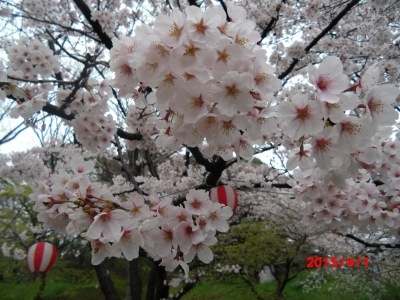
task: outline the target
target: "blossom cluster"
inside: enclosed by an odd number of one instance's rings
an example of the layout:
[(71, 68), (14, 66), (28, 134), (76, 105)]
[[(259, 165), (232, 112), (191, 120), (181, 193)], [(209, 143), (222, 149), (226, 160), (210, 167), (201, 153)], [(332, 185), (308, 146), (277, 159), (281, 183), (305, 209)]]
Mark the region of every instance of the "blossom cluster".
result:
[[(107, 81), (99, 82), (90, 79), (86, 84), (84, 89), (79, 89), (65, 111), (70, 114), (73, 113), (75, 117), (71, 122), (78, 139), (87, 149), (93, 152), (98, 152), (103, 151), (110, 146), (114, 135), (117, 131), (116, 123), (112, 115), (108, 113), (109, 110), (107, 102), (111, 90), (107, 84)], [(61, 105), (69, 95), (70, 91), (66, 90), (58, 90), (57, 99)]]
[[(327, 278), (329, 277), (332, 283), (328, 290), (329, 291), (340, 291), (341, 294), (346, 295), (353, 295), (356, 293), (362, 293), (369, 299), (383, 299), (387, 298), (387, 290), (382, 281), (366, 271), (354, 270), (350, 268), (345, 268), (339, 271), (332, 269), (321, 268), (311, 272), (309, 274), (304, 280), (299, 283), (302, 285), (303, 292), (309, 293), (315, 290), (320, 290), (323, 285), (327, 284)], [(363, 282), (369, 282), (370, 284), (366, 286)]]
[(14, 260), (19, 261), (24, 260), (26, 257), (26, 255), (25, 251), (19, 248), (15, 247), (15, 245), (13, 244), (9, 246), (8, 247), (7, 243), (3, 243), (2, 246), (2, 253), (4, 257), (12, 257)]
[(105, 258), (110, 256), (121, 257), (131, 260), (138, 257), (140, 246), (156, 261), (162, 259), (161, 265), (165, 266), (167, 271), (172, 271), (179, 265), (184, 269), (186, 276), (188, 272), (187, 263), (191, 262), (196, 255), (205, 263), (209, 263), (214, 257), (209, 247), (217, 242), (216, 231), (227, 232), (229, 228), (226, 220), (232, 216), (232, 211), (229, 207), (210, 201), (207, 192), (199, 190), (190, 190), (182, 206), (174, 206), (170, 198), (161, 199), (154, 194), (150, 195), (146, 201), (141, 194), (136, 194), (124, 201), (112, 195), (105, 186), (92, 180), (90, 175), (94, 167), (94, 161), (84, 161), (81, 156), (71, 160), (70, 165), (72, 172), (61, 170), (56, 174), (51, 175), (48, 182), (43, 182), (30, 197), (35, 201), (34, 210), (38, 212), (38, 219), (48, 227), (70, 234), (82, 233), (91, 242), (92, 250), (92, 264), (100, 264)]
[[(280, 89), (282, 83), (273, 75), (274, 69), (266, 63), (266, 51), (256, 44), (260, 39), (259, 33), (254, 30), (255, 23), (246, 19), (246, 12), (240, 7), (229, 3), (228, 12), (232, 21), (228, 22), (222, 7), (216, 6), (204, 11), (196, 7), (188, 7), (185, 14), (177, 10), (169, 16), (159, 15), (152, 28), (145, 25), (136, 28), (134, 37), (125, 37), (119, 40), (113, 39), (114, 47), (111, 51), (111, 70), (115, 72), (115, 78), (111, 83), (113, 87), (118, 88), (120, 97), (133, 98), (137, 106), (155, 103), (160, 115), (148, 119), (157, 126), (159, 133), (154, 136), (157, 146), (176, 150), (183, 144), (190, 146), (197, 146), (205, 140), (207, 144), (206, 152), (209, 157), (217, 153), (227, 160), (233, 157), (233, 150), (239, 156), (250, 160), (253, 154), (252, 144), (264, 134), (272, 132), (277, 128), (273, 109), (271, 105), (274, 100), (273, 93)], [(137, 92), (150, 87), (152, 91), (145, 99)]]
[[(254, 23), (245, 20), (246, 12), (231, 3), (228, 7), (230, 22), (226, 22), (226, 15), (218, 5), (204, 12), (194, 7), (186, 8), (186, 14), (176, 11), (169, 16), (158, 16), (153, 28), (145, 26), (137, 27), (135, 37), (125, 37), (113, 44), (111, 69), (115, 72), (115, 78), (111, 84), (119, 89), (121, 96), (135, 98), (139, 106), (154, 103), (161, 115), (148, 119), (149, 123), (154, 123), (160, 132), (154, 136), (157, 146), (177, 150), (183, 144), (190, 146), (202, 146), (206, 156), (217, 154), (226, 160), (231, 159), (234, 153), (248, 160), (253, 156), (253, 145), (262, 145), (269, 136), (278, 141), (277, 134), (283, 135), (282, 142), (289, 154), (287, 165), (289, 171), (299, 167), (302, 172), (295, 172), (294, 187), (308, 205), (306, 214), (313, 223), (352, 220), (350, 211), (365, 219), (369, 217), (379, 226), (393, 226), (391, 220), (399, 214), (396, 205), (399, 191), (397, 183), (391, 183), (396, 176), (399, 163), (395, 151), (387, 154), (378, 146), (390, 142), (391, 126), (395, 124), (399, 114), (393, 108), (400, 90), (391, 84), (378, 86), (380, 71), (376, 64), (368, 68), (359, 83), (349, 88), (349, 79), (343, 72), (343, 65), (338, 57), (326, 57), (318, 67), (309, 64), (307, 68), (310, 86), (307, 93), (290, 93), (278, 104), (272, 93), (280, 89), (280, 82), (273, 74), (273, 69), (266, 64), (264, 51), (256, 45), (259, 37), (254, 30)], [(366, 169), (370, 177), (377, 179), (391, 187), (386, 193), (385, 200), (373, 214), (366, 214), (359, 202), (353, 200), (353, 195), (360, 198), (368, 184), (353, 180)], [(137, 95), (138, 91), (150, 87), (152, 91), (145, 99)], [(379, 189), (375, 187), (376, 192), (368, 196), (372, 206), (379, 201), (373, 199), (373, 195), (379, 195)], [(333, 187), (336, 192), (329, 193), (325, 190)], [(347, 188), (349, 182), (354, 182), (353, 189)], [(137, 43), (146, 36), (146, 43)], [(311, 185), (312, 192), (306, 192)]]
[[(155, 151), (156, 149), (155, 141), (151, 137), (158, 132), (155, 125), (146, 121), (152, 116), (153, 111), (148, 107), (140, 109), (137, 105), (131, 105), (127, 111), (127, 115), (125, 121), (128, 125), (128, 132), (136, 133), (140, 132), (142, 136), (141, 140), (125, 141), (128, 147), (133, 149), (137, 148), (140, 149), (146, 149), (150, 151)], [(142, 94), (138, 92), (138, 97), (142, 97), (144, 98)]]
[(37, 79), (49, 77), (53, 72), (56, 73), (60, 72), (59, 57), (50, 49), (38, 39), (31, 41), (25, 37), (21, 37), (17, 41), (5, 40), (4, 43), (5, 49), (8, 55), (9, 62), (8, 65), (9, 69), (7, 71), (9, 75), (19, 78), (26, 79)]
[(222, 273), (225, 272), (238, 274), (240, 272), (241, 268), (239, 265), (228, 265), (222, 266), (218, 263), (216, 266), (216, 272)]
[(396, 122), (398, 114), (393, 107), (400, 90), (391, 84), (376, 86), (380, 70), (374, 65), (367, 70), (359, 83), (348, 89), (346, 77), (342, 72), (342, 65), (339, 59), (332, 57), (327, 57), (318, 68), (309, 66), (309, 80), (316, 88), (316, 98), (310, 102), (307, 95), (297, 94), (279, 105), (278, 116), (286, 119), (286, 134), (290, 139), (290, 143), (286, 143), (286, 148), (290, 149), (287, 164), (289, 170), (295, 169), (293, 184), (295, 192), (306, 202), (307, 208), (303, 213), (310, 224), (325, 223), (334, 228), (344, 225), (355, 225), (365, 228), (375, 229), (384, 227), (394, 229), (400, 228), (398, 207), (400, 187), (398, 183), (399, 171), (399, 142), (392, 139), (392, 127)]
[[(39, 86), (26, 86), (22, 88), (18, 87), (14, 80), (7, 80), (7, 76), (27, 80), (34, 80), (47, 78), (52, 74), (60, 71), (59, 58), (45, 45), (37, 39), (30, 41), (25, 37), (20, 37), (17, 41), (12, 41), (7, 39), (3, 41), (3, 45), (7, 53), (9, 60), (7, 64), (7, 71), (3, 71), (3, 62), (0, 63), (0, 74), (1, 82), (9, 82), (1, 86), (3, 90), (1, 93), (13, 97), (18, 104), (11, 109), (10, 114), (11, 118), (17, 118), (21, 116), (25, 119), (29, 118), (35, 113), (41, 110), (46, 103), (47, 93), (54, 88), (50, 85), (45, 83)], [(4, 100), (4, 96), (0, 95), (0, 100)]]
[(92, 14), (91, 20), (95, 21), (99, 21), (101, 25), (104, 32), (111, 35), (114, 30), (115, 30), (116, 24), (116, 18), (115, 14), (111, 11), (106, 9), (104, 9), (100, 11), (93, 11)]

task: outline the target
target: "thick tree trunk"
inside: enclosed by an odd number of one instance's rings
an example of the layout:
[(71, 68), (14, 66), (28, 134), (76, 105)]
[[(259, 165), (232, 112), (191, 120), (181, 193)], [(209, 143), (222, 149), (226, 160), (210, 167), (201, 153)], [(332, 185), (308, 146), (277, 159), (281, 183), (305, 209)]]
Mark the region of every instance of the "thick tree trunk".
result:
[(129, 272), (129, 261), (127, 261), (127, 272), (126, 281), (126, 285), (125, 300), (132, 300), (131, 297), (130, 279)]
[(156, 284), (157, 282), (157, 268), (154, 264), (151, 269), (151, 271), (149, 275), (147, 290), (146, 296), (146, 300), (154, 300)]
[(276, 298), (278, 299), (282, 299), (283, 297), (283, 291), (285, 286), (287, 282), (281, 282), (281, 283), (277, 285), (275, 292)]
[(281, 281), (278, 281), (278, 284), (275, 291), (276, 298), (279, 299), (283, 298), (283, 291), (286, 285), (289, 281), (289, 274), (292, 260), (290, 259), (286, 259), (285, 269), (284, 271), (284, 275)]
[(154, 262), (154, 263), (149, 276), (147, 291), (146, 300), (156, 300), (165, 299), (169, 297), (169, 287), (166, 283), (167, 278), (167, 274), (164, 266), (159, 266), (160, 261), (156, 261), (158, 262)]
[(167, 273), (164, 266), (159, 266), (158, 263), (160, 262), (158, 262), (156, 267), (158, 276), (157, 275), (156, 295), (156, 300), (163, 299), (167, 299), (169, 296), (169, 286), (166, 281), (167, 281)]
[(134, 300), (141, 300), (141, 294), (142, 290), (141, 285), (139, 271), (139, 263), (138, 258), (136, 258), (129, 262), (129, 275), (130, 279), (131, 299)]
[(100, 264), (94, 266), (99, 282), (102, 291), (105, 296), (106, 300), (120, 300), (120, 298), (109, 275), (104, 261)]

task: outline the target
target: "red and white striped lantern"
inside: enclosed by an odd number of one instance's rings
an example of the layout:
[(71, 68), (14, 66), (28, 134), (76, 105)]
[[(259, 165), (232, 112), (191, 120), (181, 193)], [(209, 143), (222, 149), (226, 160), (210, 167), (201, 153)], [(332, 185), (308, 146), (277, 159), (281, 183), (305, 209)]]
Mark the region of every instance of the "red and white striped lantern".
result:
[(57, 257), (57, 251), (55, 246), (49, 243), (45, 242), (41, 242), (31, 246), (28, 251), (27, 256), (27, 265), (29, 270), (37, 276), (42, 276), (51, 269), (55, 262)]
[(217, 203), (218, 202), (226, 206), (229, 206), (232, 210), (234, 212), (236, 211), (238, 203), (238, 197), (236, 191), (236, 190), (229, 186), (219, 186), (210, 190), (210, 198), (213, 202)]

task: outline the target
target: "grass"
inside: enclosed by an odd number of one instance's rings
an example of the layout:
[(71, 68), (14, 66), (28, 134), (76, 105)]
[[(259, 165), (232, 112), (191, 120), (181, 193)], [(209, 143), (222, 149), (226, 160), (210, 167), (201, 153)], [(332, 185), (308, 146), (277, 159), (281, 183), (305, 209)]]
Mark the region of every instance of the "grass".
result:
[[(57, 300), (83, 299), (87, 300), (104, 299), (102, 291), (98, 287), (97, 289), (92, 285), (84, 285), (67, 283), (63, 282), (57, 283), (47, 283), (45, 289), (44, 296), (43, 294), (44, 299), (48, 300), (52, 299)], [(1, 293), (0, 294), (0, 299), (5, 300), (32, 300), (36, 296), (39, 291), (40, 283), (38, 279), (38, 282), (26, 284), (7, 284), (1, 283), (0, 286)]]
[[(234, 282), (226, 283), (201, 283), (181, 298), (184, 300), (228, 300), (257, 299), (245, 283), (238, 279)], [(100, 288), (96, 288), (97, 282), (85, 283), (81, 284), (77, 283), (63, 282), (52, 282), (52, 278), (48, 278), (44, 294), (44, 300), (70, 300), (74, 299), (97, 300), (105, 299)], [(310, 293), (303, 293), (300, 282), (306, 275), (305, 273), (289, 283), (285, 288), (284, 293), (284, 299), (293, 300), (325, 300), (344, 299), (340, 291), (329, 291), (330, 283), (324, 284), (320, 291), (316, 290)], [(10, 284), (0, 283), (0, 300), (31, 300), (37, 295), (40, 285), (40, 280), (36, 280), (36, 282), (27, 284)], [(275, 283), (255, 285), (257, 291), (263, 299), (274, 299), (273, 293), (276, 285)], [(384, 300), (400, 300), (400, 287), (387, 284), (388, 293)], [(124, 299), (125, 287), (125, 282), (116, 280), (115, 285), (122, 299)], [(359, 294), (355, 294), (346, 296), (346, 300), (361, 300), (368, 299), (365, 295)], [(171, 288), (171, 293), (178, 290), (177, 288)]]

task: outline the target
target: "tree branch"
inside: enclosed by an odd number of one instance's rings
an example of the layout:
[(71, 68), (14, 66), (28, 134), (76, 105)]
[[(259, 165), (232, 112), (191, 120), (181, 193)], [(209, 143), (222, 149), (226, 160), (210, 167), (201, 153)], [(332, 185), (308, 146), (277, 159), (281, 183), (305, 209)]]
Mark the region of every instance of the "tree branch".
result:
[(111, 49), (113, 46), (112, 41), (108, 35), (103, 31), (101, 26), (98, 20), (94, 21), (91, 18), (91, 11), (90, 9), (83, 0), (73, 0), (74, 2), (81, 11), (85, 17), (87, 21), (92, 25), (93, 31), (97, 34), (101, 41), (106, 47), (107, 49)]
[(200, 7), (200, 5), (198, 5), (196, 0), (188, 0), (189, 4), (189, 5), (194, 6)]
[(221, 5), (226, 14), (227, 18), (226, 17), (227, 22), (231, 21), (228, 13), (227, 7), (223, 0), (218, 0), (218, 1)]
[[(305, 48), (305, 53), (307, 53), (335, 26), (337, 25), (337, 24), (346, 14), (348, 12), (356, 5), (358, 4), (360, 0), (352, 0), (331, 22), (309, 45)], [(289, 74), (290, 74), (293, 69), (295, 66), (299, 61), (299, 59), (294, 58), (292, 62), (286, 70), (278, 76), (279, 80), (284, 78)]]
[(393, 248), (400, 249), (400, 244), (396, 244), (394, 245), (386, 243), (369, 243), (351, 234), (347, 234), (345, 235), (340, 233), (336, 233), (340, 236), (346, 237), (351, 239), (367, 247), (380, 248), (378, 247)]

